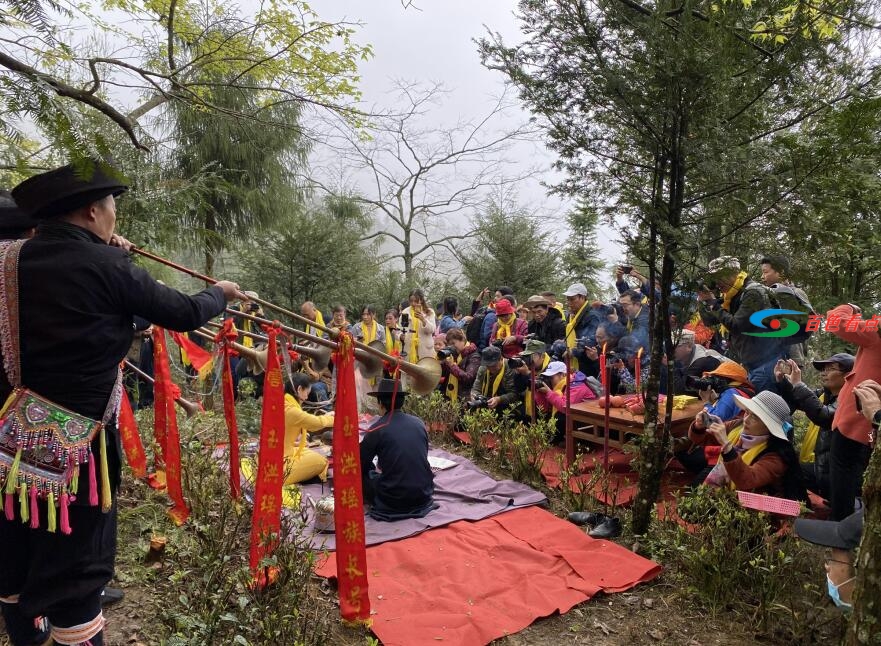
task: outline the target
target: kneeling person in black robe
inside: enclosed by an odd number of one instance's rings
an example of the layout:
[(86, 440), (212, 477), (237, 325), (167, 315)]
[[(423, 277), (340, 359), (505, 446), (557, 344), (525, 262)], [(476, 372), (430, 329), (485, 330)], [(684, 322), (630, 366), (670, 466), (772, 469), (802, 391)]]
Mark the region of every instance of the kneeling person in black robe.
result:
[[(433, 480), (434, 476), (428, 461), (428, 435), (424, 422), (414, 416), (399, 411), (407, 393), (400, 390), (395, 391), (395, 381), (383, 378), (378, 385), (377, 390), (368, 394), (376, 398), (383, 414), (371, 427), (360, 444), (360, 454), (364, 500), (372, 506), (368, 514), (379, 520), (394, 520), (423, 517), (435, 507), (432, 497), (434, 490)], [(378, 457), (378, 465), (374, 466), (373, 459)]]

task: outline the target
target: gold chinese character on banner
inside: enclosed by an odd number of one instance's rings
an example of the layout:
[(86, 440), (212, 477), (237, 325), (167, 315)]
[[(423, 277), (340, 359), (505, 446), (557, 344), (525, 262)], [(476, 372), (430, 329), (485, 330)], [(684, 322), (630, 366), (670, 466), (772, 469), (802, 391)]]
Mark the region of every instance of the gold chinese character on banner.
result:
[(340, 462), (340, 472), (342, 475), (355, 474), (357, 470), (358, 463), (356, 458), (352, 452), (346, 452), (341, 455)]
[(356, 577), (363, 576), (364, 572), (358, 568), (357, 556), (353, 554), (348, 555), (348, 560), (347, 565), (345, 571), (350, 579), (355, 579)]
[(353, 486), (349, 486), (342, 490), (340, 494), (340, 499), (343, 507), (351, 509), (356, 508), (358, 505), (357, 495)]
[(351, 520), (347, 521), (343, 529), (343, 536), (345, 541), (353, 543), (360, 543), (363, 541), (361, 528), (356, 521)]
[(270, 449), (275, 449), (278, 444), (278, 440), (277, 435), (275, 429), (270, 429), (267, 440), (267, 444)]
[(266, 481), (274, 482), (278, 481), (279, 476), (278, 465), (274, 464), (267, 464), (265, 468), (265, 477)]
[(279, 368), (271, 369), (267, 374), (267, 378), (269, 383), (271, 387), (277, 388), (281, 386), (282, 382), (281, 372)]
[(355, 612), (360, 612), (361, 608), (361, 598), (360, 600), (361, 593), (360, 586), (353, 586), (349, 593), (349, 603), (352, 607)]
[(271, 494), (266, 494), (261, 498), (260, 507), (260, 511), (266, 513), (274, 511), (276, 504), (276, 499), (275, 495)]
[(352, 436), (352, 432), (353, 428), (350, 417), (345, 417), (343, 424), (343, 435), (348, 438)]

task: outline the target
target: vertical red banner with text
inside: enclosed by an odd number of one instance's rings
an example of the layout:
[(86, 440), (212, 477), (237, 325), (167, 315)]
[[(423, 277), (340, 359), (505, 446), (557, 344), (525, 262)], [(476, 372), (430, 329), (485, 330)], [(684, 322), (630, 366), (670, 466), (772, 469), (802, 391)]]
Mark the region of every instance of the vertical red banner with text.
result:
[(342, 331), (337, 339), (339, 347), (334, 356), (334, 367), (337, 377), (335, 416), (333, 435), (334, 479), (334, 505), (339, 603), (342, 620), (350, 622), (368, 623), (370, 619), (370, 606), (366, 562), (364, 519), (359, 444), (357, 393), (356, 394), (354, 343), (350, 333)]
[(271, 573), (258, 572), (260, 561), (273, 552), (279, 539), (282, 498), (284, 455), (284, 387), (277, 350), (278, 325), (264, 327), (268, 338), (266, 367), (265, 372), (259, 454), (253, 506), (249, 563), (258, 585), (265, 585), (273, 579)]

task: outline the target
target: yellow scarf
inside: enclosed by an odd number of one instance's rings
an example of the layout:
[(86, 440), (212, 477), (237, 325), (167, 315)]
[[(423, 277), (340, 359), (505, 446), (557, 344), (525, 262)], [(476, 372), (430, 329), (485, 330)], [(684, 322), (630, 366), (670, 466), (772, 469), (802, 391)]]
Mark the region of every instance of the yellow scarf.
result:
[[(316, 327), (312, 325), (307, 325), (305, 329), (306, 333), (318, 336), (322, 336), (322, 331)], [(321, 312), (317, 308), (315, 311), (315, 319), (314, 323), (323, 327), (326, 326)]]
[[(532, 389), (531, 387), (527, 389), (524, 401), (525, 415), (531, 419), (534, 405), (532, 394)], [(549, 355), (546, 352), (543, 356), (542, 368), (537, 372), (543, 372), (547, 367), (550, 361)]]
[[(803, 438), (800, 450), (799, 461), (803, 463), (815, 463), (815, 447), (820, 429), (818, 425), (810, 422)], [(818, 398), (821, 403), (825, 404), (825, 392)]]
[(360, 324), (363, 339), (363, 343), (368, 344), (375, 340), (377, 335), (377, 324), (375, 320), (374, 320), (371, 327), (369, 333), (363, 321)]
[[(566, 345), (570, 350), (576, 347), (577, 340), (574, 331), (576, 325), (583, 311), (588, 304), (588, 301), (585, 302), (574, 316), (571, 317), (570, 321), (566, 324), (565, 335)], [(577, 371), (579, 368), (579, 361), (574, 357), (570, 357), (570, 366), (572, 371)]]
[[(446, 392), (448, 399), (454, 403), (458, 402), (458, 390), (459, 382), (458, 378), (450, 372), (448, 375), (448, 379), (446, 387)], [(455, 361), (456, 365), (461, 366), (462, 360), (462, 354), (459, 353)]]
[(410, 322), (412, 330), (410, 341), (410, 346), (408, 354), (408, 361), (411, 363), (418, 363), (419, 359), (418, 353), (419, 339), (419, 331), (421, 320), (415, 316), (414, 309), (410, 307), (411, 313)]
[(721, 307), (726, 311), (730, 311), (731, 304), (733, 299), (742, 289), (748, 274), (744, 270), (738, 274), (738, 275), (733, 286), (724, 294), (722, 306)]
[[(252, 338), (248, 336), (243, 336), (242, 345), (249, 348), (254, 348), (254, 342)], [(248, 319), (243, 319), (243, 328), (242, 328), (244, 332), (252, 332), (252, 322)]]
[(497, 318), (497, 328), (496, 339), (503, 340), (512, 335), (511, 324), (506, 324), (502, 322), (501, 317)]
[(639, 311), (636, 316), (637, 317), (631, 318), (633, 319), (628, 318), (626, 326), (626, 328), (628, 332), (632, 332), (632, 328), (640, 313), (642, 308), (641, 307)]
[(385, 341), (386, 353), (391, 355), (397, 352), (398, 355), (400, 355), (401, 349), (401, 343), (400, 338), (396, 339), (394, 337), (391, 330), (386, 330)]
[[(741, 460), (747, 465), (751, 465), (755, 460), (767, 447), (767, 440), (752, 447), (740, 455)], [(744, 427), (740, 426), (728, 434), (728, 440), (734, 446), (740, 438), (743, 428)], [(729, 488), (735, 491), (736, 485), (731, 481), (729, 481)], [(720, 455), (718, 460), (723, 460), (722, 456)]]
[[(569, 380), (569, 375), (566, 375), (563, 379), (559, 381), (557, 385), (553, 389), (553, 391), (562, 394), (568, 384)], [(558, 412), (555, 407), (551, 406), (551, 419), (556, 419), (557, 413)]]
[(482, 393), (489, 398), (495, 397), (501, 384), (502, 383), (506, 368), (506, 364), (503, 362), (498, 374), (495, 378), (492, 384), (492, 389), (488, 393), (490, 375), (489, 370), (485, 371), (483, 376)]

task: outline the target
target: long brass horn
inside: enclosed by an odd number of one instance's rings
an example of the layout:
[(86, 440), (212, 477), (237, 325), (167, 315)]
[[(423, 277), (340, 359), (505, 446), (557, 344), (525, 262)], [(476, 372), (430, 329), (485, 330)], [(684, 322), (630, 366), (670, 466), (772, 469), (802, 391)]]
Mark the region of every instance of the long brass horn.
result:
[[(439, 382), (441, 371), (431, 367), (424, 371), (414, 370), (420, 365), (407, 364), (398, 357), (390, 355), (375, 348), (356, 341), (356, 358), (358, 358), (358, 349), (365, 351), (395, 366), (399, 366), (404, 373), (415, 377), (419, 375), (418, 384), (413, 384), (423, 390), (429, 379), (436, 375), (437, 379), (432, 388)], [(262, 299), (254, 297), (250, 300), (289, 317), (294, 320), (313, 327), (327, 333), (333, 340), (339, 336), (339, 331), (321, 325), (301, 315)], [(131, 251), (175, 269), (210, 284), (216, 284), (217, 280), (161, 257), (138, 248), (132, 247)], [(227, 310), (234, 315), (269, 323), (268, 320), (250, 316), (245, 313)], [(285, 330), (293, 334), (292, 328), (283, 327)], [(308, 335), (312, 341), (319, 338)], [(297, 331), (301, 339), (304, 333)]]
[(436, 388), (442, 375), (442, 368), (440, 362), (436, 359), (432, 357), (425, 357), (416, 364), (404, 362), (400, 363), (398, 367), (404, 374), (402, 377), (402, 386), (408, 391), (418, 395), (428, 395)]
[[(293, 349), (312, 360), (312, 366), (318, 373), (327, 368), (331, 359), (332, 349), (324, 346), (313, 345), (294, 344)], [(261, 342), (266, 342), (267, 338), (263, 335), (241, 330), (236, 330), (240, 334)], [(221, 329), (222, 325), (213, 321), (208, 321), (206, 325), (216, 329)]]
[[(179, 397), (174, 400), (184, 411), (188, 418), (191, 417), (200, 412), (205, 412), (201, 405), (195, 402), (192, 402), (182, 397)], [(155, 380), (126, 359), (125, 361), (126, 367), (145, 380), (152, 384)]]

